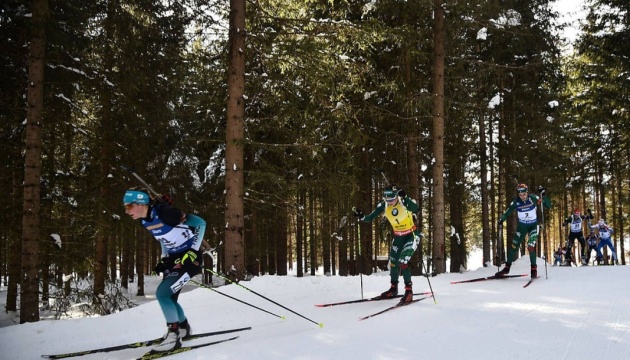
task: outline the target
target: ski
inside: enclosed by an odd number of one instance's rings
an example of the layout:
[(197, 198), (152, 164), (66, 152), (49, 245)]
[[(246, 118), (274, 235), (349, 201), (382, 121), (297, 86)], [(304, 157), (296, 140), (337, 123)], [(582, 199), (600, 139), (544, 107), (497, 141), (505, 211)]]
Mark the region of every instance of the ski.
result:
[[(92, 349), (83, 351), (49, 355), (41, 355), (42, 358), (51, 359), (59, 359), (82, 356), (97, 353), (102, 353), (149, 346), (156, 345), (162, 341), (162, 337), (154, 339), (114, 346)], [(193, 340), (206, 337), (248, 330), (251, 330), (251, 327), (245, 327), (241, 328), (238, 328), (195, 334), (183, 340), (186, 341)]]
[[(374, 301), (388, 300), (389, 299), (400, 298), (404, 295), (398, 295), (391, 298), (381, 298), (380, 296), (364, 299), (345, 301), (333, 303), (321, 304), (317, 304), (314, 306), (319, 307), (327, 307), (341, 305), (358, 303)], [(433, 293), (429, 291), (426, 292), (418, 293), (414, 293), (413, 296), (420, 295), (430, 295)]]
[(393, 306), (386, 308), (385, 309), (370, 315), (359, 318), (359, 321), (367, 319), (387, 312), (395, 309), (403, 307), (422, 300), (430, 298), (432, 296), (428, 296), (413, 300), (409, 303), (403, 304), (399, 303)]
[(452, 281), (451, 284), (469, 283), (476, 282), (484, 281), (488, 280), (501, 279), (513, 278), (529, 276), (529, 274), (521, 274), (519, 275), (512, 275), (496, 276), (496, 275), (485, 277), (471, 279), (459, 281)]
[(539, 278), (540, 277), (535, 277), (537, 278), (532, 278), (522, 287), (524, 288), (528, 287), (533, 281)]
[(234, 337), (205, 343), (195, 345), (187, 346), (183, 346), (177, 349), (171, 350), (170, 351), (156, 352), (150, 351), (146, 353), (141, 357), (135, 360), (147, 360), (163, 358), (172, 355), (174, 355), (205, 347), (222, 343), (234, 340), (238, 338), (238, 336)]

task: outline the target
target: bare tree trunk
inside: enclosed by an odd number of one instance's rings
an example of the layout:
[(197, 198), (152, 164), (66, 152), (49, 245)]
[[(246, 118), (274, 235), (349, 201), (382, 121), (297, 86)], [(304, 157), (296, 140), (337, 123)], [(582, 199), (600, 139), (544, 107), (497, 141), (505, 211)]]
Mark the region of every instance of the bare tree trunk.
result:
[[(343, 227), (340, 233), (342, 240), (338, 241), (336, 239), (332, 241), (338, 245), (338, 272), (340, 276), (349, 276), (348, 257), (348, 249), (351, 242), (350, 236), (351, 232), (349, 229), (354, 229), (353, 225), (354, 219), (350, 219), (350, 215), (347, 220), (346, 226)], [(349, 208), (347, 202), (344, 207), (344, 204), (340, 204), (341, 208)]]
[(444, 0), (434, 0), (434, 63), (433, 86), (433, 153), (435, 161), (433, 168), (433, 237), (434, 241), (433, 245), (434, 273), (438, 274), (446, 272), (445, 251), (445, 215), (444, 192), (444, 88), (445, 35)]
[[(619, 260), (621, 265), (626, 265), (626, 254), (625, 241), (622, 239), (625, 239), (623, 210), (624, 200), (623, 202), (624, 194), (623, 179), (628, 179), (627, 173), (628, 169), (627, 167), (624, 169), (620, 169), (618, 180), (619, 195), (618, 216), (620, 219), (620, 225), (618, 237), (620, 240), (620, 249), (617, 253), (620, 255)], [(620, 161), (623, 163), (628, 164), (630, 160), (630, 147), (626, 147), (625, 161), (624, 156), (620, 154)], [(627, 195), (625, 198), (628, 199)], [(626, 173), (624, 175), (624, 170)]]
[(117, 277), (118, 261), (118, 255), (117, 236), (110, 234), (108, 235), (109, 243), (109, 248), (108, 253), (109, 259), (108, 263), (109, 267), (109, 280), (114, 283)]
[[(464, 191), (465, 191), (463, 182), (461, 182), (464, 176), (464, 166), (460, 157), (456, 150), (452, 159), (449, 161), (450, 167), (449, 173), (451, 181), (448, 182), (449, 192), (449, 200), (450, 226), (456, 233), (450, 237), (450, 272), (459, 272), (463, 267), (464, 271), (467, 267), (467, 260), (466, 256), (467, 244), (464, 228), (465, 203), (461, 201), (465, 196)], [(462, 146), (462, 143), (455, 146)]]
[(313, 277), (315, 275), (317, 266), (317, 245), (315, 227), (316, 222), (315, 207), (315, 195), (312, 189), (308, 192), (309, 194), (309, 203), (308, 207), (309, 211), (309, 219), (310, 219), (308, 228), (309, 230), (309, 236), (308, 236), (310, 243), (309, 242), (310, 258), (310, 273)]
[(246, 36), (245, 25), (246, 11), (245, 0), (230, 0), (229, 33), (230, 46), (229, 51), (229, 67), (227, 79), (228, 83), (226, 146), (226, 174), (225, 178), (226, 200), (225, 220), (226, 224), (225, 237), (226, 239), (224, 272), (236, 279), (243, 279), (245, 267), (244, 207), (243, 203), (244, 181), (243, 169), (244, 159), (244, 126), (245, 106), (244, 102), (245, 72), (245, 40)]
[[(490, 220), (492, 232), (492, 237), (494, 244), (492, 248), (492, 257), (494, 265), (499, 266), (501, 261), (500, 254), (501, 245), (500, 242), (500, 237), (498, 233), (498, 228), (495, 228), (498, 210), (497, 209), (497, 199), (498, 195), (497, 186), (495, 180), (497, 178), (495, 170), (497, 162), (495, 160), (496, 147), (493, 142), (490, 148), (490, 162), (489, 166), (490, 172)], [(489, 139), (493, 139), (493, 129), (492, 122), (489, 120)]]
[(278, 212), (277, 216), (278, 222), (278, 229), (274, 232), (275, 236), (275, 260), (276, 266), (275, 266), (277, 275), (288, 275), (287, 268), (288, 256), (287, 258), (288, 243), (287, 238), (288, 240), (287, 228), (288, 230), (288, 214), (286, 208)]
[(331, 199), (326, 192), (322, 197), (322, 213), (325, 216), (322, 220), (321, 234), (322, 244), (322, 250), (323, 274), (331, 274), (331, 234), (333, 230), (330, 229), (335, 225), (332, 225), (333, 219), (330, 203), (331, 203)]
[(487, 153), (485, 127), (485, 116), (484, 112), (479, 112), (479, 126), (480, 148), (479, 154), (480, 158), (480, 176), (481, 182), (480, 186), (481, 190), (482, 230), (482, 249), (483, 257), (482, 264), (485, 268), (488, 262), (492, 262), (491, 245), (491, 238), (489, 216), (489, 204), (488, 199), (490, 198), (488, 190), (487, 171)]
[[(21, 245), (19, 228), (12, 227), (8, 227), (7, 250), (7, 271), (8, 283), (5, 307), (7, 311), (17, 311), (18, 286), (21, 278), (20, 274), (21, 270)], [(22, 171), (23, 161), (20, 155), (20, 149), (17, 149), (12, 162), (12, 208), (16, 210), (9, 214), (12, 220), (11, 223), (17, 226), (21, 224), (21, 219), (22, 215), (19, 209), (23, 204), (23, 182), (24, 171)]]
[[(508, 196), (506, 191), (505, 172), (505, 147), (504, 142), (505, 128), (503, 124), (505, 121), (505, 114), (504, 105), (502, 103), (501, 114), (497, 123), (498, 142), (497, 149), (497, 169), (496, 178), (498, 182), (497, 187), (497, 207), (496, 211), (497, 217), (501, 216), (504, 212), (504, 204), (506, 203)], [(509, 243), (509, 232), (503, 231), (502, 228), (497, 231), (503, 232), (498, 236), (500, 240), (499, 239), (497, 250), (498, 256), (497, 267), (507, 260), (506, 242), (506, 238)], [(500, 85), (500, 89), (504, 88), (503, 82), (501, 73)], [(509, 231), (510, 222), (506, 220), (506, 224)]]
[[(407, 183), (406, 187), (408, 196), (420, 203), (420, 175), (418, 155), (418, 148), (419, 120), (414, 114), (413, 107), (409, 106), (409, 110), (408, 115), (411, 120), (407, 137), (406, 165), (407, 169)], [(413, 104), (414, 96), (412, 81), (412, 73), (413, 71), (410, 56), (410, 46), (404, 47), (404, 55), (403, 60), (405, 85), (405, 98), (408, 104)], [(413, 255), (410, 264), (421, 264), (422, 251), (419, 248)], [(421, 266), (412, 266), (411, 271), (413, 276), (421, 275), (423, 271)], [(417, 214), (415, 223), (422, 233), (422, 228), (419, 223), (421, 214)], [(405, 19), (405, 23), (409, 23), (409, 19)], [(379, 249), (378, 245), (375, 249)]]
[(136, 251), (136, 270), (138, 279), (137, 288), (137, 296), (145, 296), (144, 287), (144, 276), (145, 274), (144, 269), (146, 260), (145, 251), (145, 239), (141, 236), (138, 235), (137, 230), (134, 230), (133, 238), (135, 239)]
[(20, 323), (39, 321), (39, 283), (38, 279), (40, 224), (40, 193), (42, 129), (44, 102), (45, 31), (45, 25), (48, 15), (48, 0), (32, 0), (32, 21), (27, 98), (27, 117), (25, 143), (25, 162), (23, 216), (22, 241), (22, 273), (20, 299)]
[(298, 208), (296, 218), (296, 253), (297, 273), (297, 277), (303, 277), (304, 273), (303, 257), (304, 241), (303, 233), (304, 221), (304, 211), (300, 209), (305, 209), (306, 190), (302, 189), (299, 189), (298, 194)]
[[(111, 113), (112, 107), (112, 90), (108, 87), (103, 87), (100, 96), (101, 108), (99, 132), (99, 143), (100, 147), (99, 162), (99, 179), (105, 180), (110, 172), (110, 159), (112, 155), (111, 129), (112, 125)], [(97, 223), (95, 243), (94, 295), (93, 300), (95, 304), (102, 302), (100, 295), (105, 293), (105, 280), (107, 273), (108, 239), (106, 235), (108, 232), (105, 227), (108, 221), (108, 216), (100, 209), (97, 210)], [(107, 16), (104, 26), (106, 35), (109, 38), (113, 37), (113, 27), (115, 12), (118, 6), (117, 1), (111, 1), (108, 5)], [(99, 181), (97, 205), (99, 207), (107, 204), (110, 196), (108, 187), (105, 181)], [(104, 70), (105, 74), (109, 74), (113, 67), (113, 61), (109, 42), (106, 42), (104, 53)]]
[[(371, 265), (372, 259), (373, 227), (374, 223), (367, 223), (359, 221), (358, 227), (359, 233), (357, 240), (357, 248), (356, 248), (358, 256), (356, 258), (357, 267), (356, 268), (359, 273), (369, 275), (372, 273), (372, 267)], [(373, 196), (372, 198), (373, 191), (372, 180), (370, 176), (370, 163), (367, 155), (364, 155), (362, 161), (364, 168), (361, 178), (360, 191), (358, 195), (359, 200), (355, 202), (359, 204), (359, 208), (369, 212), (374, 207)]]
[(121, 269), (120, 275), (121, 281), (121, 285), (124, 289), (128, 289), (129, 282), (133, 282), (133, 272), (130, 266), (130, 260), (132, 256), (131, 247), (131, 239), (127, 239), (122, 233), (121, 226), (117, 224), (117, 229), (116, 236), (123, 242), (122, 244)]

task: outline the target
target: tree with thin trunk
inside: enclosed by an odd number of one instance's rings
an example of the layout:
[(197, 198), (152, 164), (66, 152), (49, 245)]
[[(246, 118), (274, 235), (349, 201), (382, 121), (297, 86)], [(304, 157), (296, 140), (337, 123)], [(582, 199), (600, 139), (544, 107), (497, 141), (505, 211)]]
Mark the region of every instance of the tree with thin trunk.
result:
[(445, 38), (444, 0), (434, 0), (434, 63), (433, 86), (433, 130), (432, 134), (433, 140), (433, 153), (434, 157), (433, 172), (433, 253), (434, 273), (438, 274), (446, 272), (445, 253), (445, 233), (444, 174), (444, 82)]
[(40, 231), (40, 194), (42, 127), (44, 102), (44, 89), (45, 25), (48, 14), (48, 0), (33, 0), (32, 7), (32, 23), (29, 66), (29, 78), (27, 92), (27, 117), (25, 143), (25, 164), (22, 243), (22, 272), (20, 300), (20, 323), (39, 321), (39, 302), (38, 259)]
[(227, 80), (228, 93), (227, 106), (226, 155), (226, 174), (225, 179), (226, 201), (225, 217), (226, 227), (225, 240), (226, 238), (224, 271), (237, 279), (243, 279), (245, 267), (244, 213), (243, 196), (244, 186), (243, 182), (244, 144), (244, 124), (245, 108), (244, 104), (245, 70), (245, 0), (230, 0), (229, 29), (229, 58)]

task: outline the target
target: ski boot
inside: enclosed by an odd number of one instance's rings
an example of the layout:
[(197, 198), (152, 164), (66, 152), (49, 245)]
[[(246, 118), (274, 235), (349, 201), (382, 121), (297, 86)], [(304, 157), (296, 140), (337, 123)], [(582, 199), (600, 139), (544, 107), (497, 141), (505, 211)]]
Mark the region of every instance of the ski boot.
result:
[(186, 340), (192, 336), (192, 331), (187, 319), (183, 321), (178, 323), (178, 328), (180, 337), (182, 340)]
[(177, 349), (181, 347), (180, 333), (178, 327), (178, 323), (170, 323), (166, 325), (168, 326), (168, 331), (161, 343), (155, 346), (151, 350), (151, 352), (165, 352)]
[(496, 277), (502, 277), (508, 274), (509, 274), (511, 265), (511, 263), (505, 263), (505, 264), (504, 268), (500, 271), (496, 273), (495, 274)]
[(399, 303), (399, 305), (406, 305), (412, 302), (413, 298), (412, 284), (406, 284), (405, 287), (405, 292)]
[(399, 284), (397, 283), (392, 282), (391, 285), (390, 289), (382, 293), (381, 292), (380, 298), (383, 299), (387, 299), (396, 297), (398, 294), (397, 285)]
[(531, 265), (531, 278), (534, 279), (538, 277), (537, 274), (537, 265), (533, 264), (535, 265)]

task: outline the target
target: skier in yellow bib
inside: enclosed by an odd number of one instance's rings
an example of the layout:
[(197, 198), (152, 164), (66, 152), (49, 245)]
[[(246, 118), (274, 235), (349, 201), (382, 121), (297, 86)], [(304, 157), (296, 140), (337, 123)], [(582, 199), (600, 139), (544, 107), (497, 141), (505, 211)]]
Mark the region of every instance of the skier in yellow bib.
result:
[(398, 280), (401, 272), (405, 285), (405, 292), (400, 302), (404, 304), (411, 302), (413, 299), (411, 272), (408, 263), (416, 249), (420, 241), (421, 234), (414, 224), (413, 218), (413, 214), (419, 210), (417, 204), (407, 196), (404, 190), (399, 190), (394, 186), (388, 186), (383, 191), (383, 201), (378, 203), (375, 209), (370, 214), (364, 215), (361, 210), (355, 209), (354, 214), (360, 221), (367, 222), (373, 222), (379, 215), (384, 214), (392, 227), (393, 233), (393, 239), (390, 251), (389, 263), (391, 283), (390, 289), (381, 294), (381, 298), (392, 298), (398, 295)]

